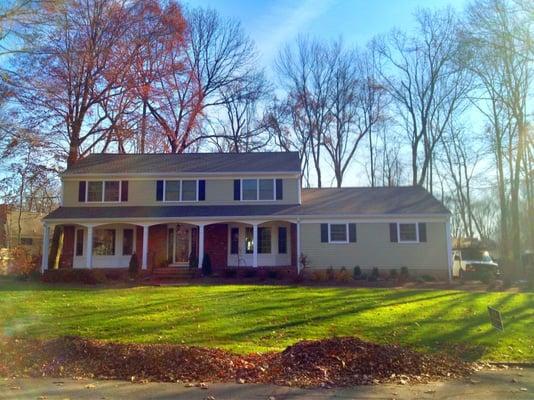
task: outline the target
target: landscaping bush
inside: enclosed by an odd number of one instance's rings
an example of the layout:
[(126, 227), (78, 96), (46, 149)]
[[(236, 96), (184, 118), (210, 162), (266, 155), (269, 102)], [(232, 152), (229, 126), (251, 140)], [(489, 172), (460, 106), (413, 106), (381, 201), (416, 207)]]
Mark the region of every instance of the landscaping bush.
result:
[(330, 266), (326, 271), (326, 276), (327, 280), (331, 281), (335, 279), (335, 272), (332, 266)]
[(267, 277), (270, 279), (279, 279), (281, 278), (281, 274), (278, 271), (274, 270), (268, 270), (267, 273)]
[(199, 262), (198, 258), (195, 253), (191, 252), (189, 256), (189, 268), (198, 268), (198, 264)]
[(315, 281), (319, 282), (323, 282), (327, 280), (327, 275), (326, 271), (322, 270), (312, 271), (312, 280)]
[(346, 268), (344, 267), (343, 267), (338, 271), (337, 271), (335, 279), (339, 282), (346, 282), (350, 281), (350, 275)]
[(368, 281), (373, 282), (375, 282), (379, 280), (380, 276), (379, 270), (377, 267), (373, 267), (373, 268), (368, 278)]
[(203, 259), (202, 266), (202, 274), (205, 276), (211, 276), (212, 272), (211, 258), (210, 258), (209, 254), (205, 254)]
[(77, 269), (58, 269), (56, 270), (46, 270), (42, 278), (43, 281), (49, 283), (72, 283), (93, 284), (106, 283), (106, 275), (105, 271), (99, 270)]
[(22, 246), (18, 246), (10, 249), (9, 250), (8, 274), (17, 276), (26, 279), (32, 275), (39, 272), (39, 262), (40, 257), (32, 255), (30, 251), (26, 248)]
[(243, 272), (243, 276), (246, 278), (252, 278), (257, 276), (257, 269), (253, 268), (245, 268)]
[(403, 281), (405, 281), (409, 279), (409, 271), (407, 267), (406, 266), (402, 266), (400, 270), (400, 279)]
[(354, 280), (358, 280), (362, 279), (362, 272), (360, 266), (355, 266), (353, 269), (353, 278)]
[(391, 269), (389, 273), (389, 279), (392, 280), (397, 280), (399, 275), (397, 270), (395, 269)]
[(139, 270), (139, 264), (137, 256), (135, 252), (131, 255), (131, 257), (129, 263), (128, 271), (130, 278), (135, 278), (138, 276)]
[(223, 273), (225, 278), (235, 278), (237, 275), (237, 270), (232, 268), (226, 268)]

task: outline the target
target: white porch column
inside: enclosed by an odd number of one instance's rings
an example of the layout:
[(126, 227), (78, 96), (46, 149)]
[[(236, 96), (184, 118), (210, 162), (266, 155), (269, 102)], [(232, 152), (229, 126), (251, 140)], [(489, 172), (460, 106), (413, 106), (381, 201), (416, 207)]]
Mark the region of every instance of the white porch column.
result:
[(198, 257), (198, 268), (201, 270), (204, 257), (204, 224), (200, 224), (199, 226), (198, 224), (199, 231), (198, 252), (199, 256)]
[(148, 241), (149, 229), (149, 225), (143, 225), (143, 232), (142, 253), (142, 269), (145, 270), (147, 269), (148, 253)]
[(298, 220), (296, 226), (296, 243), (297, 249), (296, 247), (297, 255), (297, 271), (300, 275), (301, 264), (300, 262), (301, 256), (301, 251), (300, 232), (300, 220)]
[(258, 224), (254, 222), (253, 227), (253, 268), (257, 268), (258, 266)]
[(42, 254), (41, 273), (44, 273), (45, 270), (48, 269), (49, 246), (49, 228), (47, 224), (44, 224), (43, 231), (43, 235)]
[(87, 232), (86, 253), (86, 258), (87, 268), (92, 269), (93, 264), (92, 260), (93, 256), (93, 226), (91, 225), (87, 225)]
[(448, 270), (448, 274), (449, 282), (452, 282), (453, 276), (453, 266), (452, 247), (451, 226), (450, 222), (450, 218), (446, 221), (445, 227), (447, 243), (447, 256)]

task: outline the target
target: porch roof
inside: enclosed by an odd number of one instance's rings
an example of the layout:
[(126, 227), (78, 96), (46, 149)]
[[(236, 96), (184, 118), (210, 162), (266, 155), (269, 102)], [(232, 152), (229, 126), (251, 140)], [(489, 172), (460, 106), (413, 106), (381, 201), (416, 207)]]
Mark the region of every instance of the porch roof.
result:
[(273, 218), (282, 217), (286, 218), (313, 217), (373, 217), (380, 216), (384, 217), (393, 216), (447, 216), (451, 213), (443, 204), (421, 187), (396, 187), (392, 188), (346, 188), (302, 189), (302, 205), (294, 204), (287, 205), (275, 204), (204, 205), (172, 205), (150, 206), (106, 206), (60, 207), (48, 215), (44, 220), (111, 219), (117, 219), (214, 218), (237, 217), (243, 218), (266, 217)]

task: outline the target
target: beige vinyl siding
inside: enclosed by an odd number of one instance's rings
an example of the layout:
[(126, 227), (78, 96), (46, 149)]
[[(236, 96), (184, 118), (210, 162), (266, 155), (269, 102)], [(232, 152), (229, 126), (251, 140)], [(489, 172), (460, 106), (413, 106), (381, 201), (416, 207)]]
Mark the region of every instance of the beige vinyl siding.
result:
[[(167, 205), (171, 204), (176, 205), (203, 205), (258, 204), (294, 204), (298, 203), (298, 178), (283, 178), (283, 200), (269, 201), (255, 201), (251, 202), (241, 201), (234, 201), (233, 188), (233, 179), (206, 179), (206, 200), (197, 202), (169, 203), (156, 201), (156, 183), (159, 178), (149, 179), (134, 179), (106, 177), (106, 180), (128, 180), (129, 184), (129, 189), (128, 202), (116, 203), (111, 204), (113, 206), (148, 206)], [(111, 203), (91, 202), (78, 202), (78, 180), (65, 179), (63, 183), (63, 206), (110, 206)], [(196, 178), (190, 177), (162, 178), (160, 179), (203, 179), (202, 177)]]
[(311, 269), (318, 269), (327, 268), (331, 266), (335, 268), (345, 267), (352, 271), (353, 267), (358, 265), (363, 269), (377, 267), (385, 272), (392, 268), (399, 268), (405, 265), (410, 270), (425, 273), (432, 270), (447, 273), (447, 246), (445, 222), (427, 222), (427, 242), (421, 243), (391, 243), (389, 235), (389, 223), (382, 222), (378, 223), (357, 223), (357, 243), (334, 244), (321, 242), (320, 223), (301, 223), (301, 245), (302, 253), (308, 257)]

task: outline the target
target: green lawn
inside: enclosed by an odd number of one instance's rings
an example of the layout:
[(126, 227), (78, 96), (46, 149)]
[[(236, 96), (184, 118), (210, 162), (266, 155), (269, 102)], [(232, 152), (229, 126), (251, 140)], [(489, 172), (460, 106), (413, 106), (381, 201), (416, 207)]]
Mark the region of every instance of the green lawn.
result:
[[(365, 339), (383, 343), (392, 342), (411, 345), (424, 350), (438, 350), (452, 345), (469, 359), (534, 361), (534, 294), (490, 293), (474, 293), (458, 291), (325, 288), (242, 285), (112, 288), (69, 287), (0, 280), (0, 333), (22, 336), (53, 337), (63, 335), (72, 335), (124, 342), (155, 343), (179, 343), (223, 348), (243, 353), (258, 351), (280, 350), (301, 339), (314, 339), (337, 335), (355, 335)], [(486, 308), (490, 304), (504, 313), (505, 333), (500, 333), (489, 326)]]

